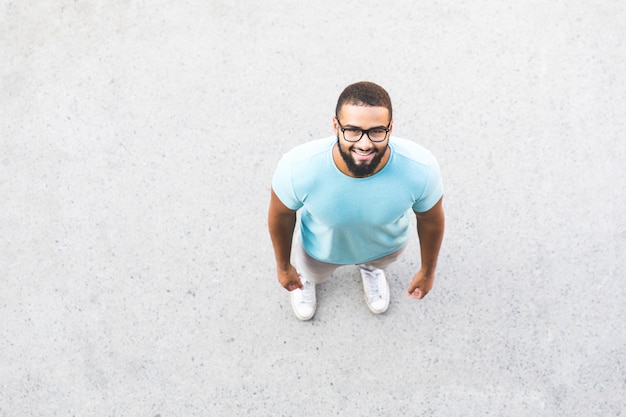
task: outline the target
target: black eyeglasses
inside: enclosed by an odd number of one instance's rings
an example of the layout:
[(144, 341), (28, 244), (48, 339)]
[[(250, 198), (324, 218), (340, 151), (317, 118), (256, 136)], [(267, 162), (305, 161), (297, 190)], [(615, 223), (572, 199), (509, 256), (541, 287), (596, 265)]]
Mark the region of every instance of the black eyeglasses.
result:
[(342, 131), (345, 140), (349, 142), (356, 142), (360, 141), (363, 136), (367, 135), (370, 141), (378, 143), (385, 140), (390, 129), (391, 120), (387, 127), (376, 127), (369, 129), (365, 130), (357, 127), (348, 127), (344, 128), (339, 121), (337, 117), (336, 119), (341, 131)]

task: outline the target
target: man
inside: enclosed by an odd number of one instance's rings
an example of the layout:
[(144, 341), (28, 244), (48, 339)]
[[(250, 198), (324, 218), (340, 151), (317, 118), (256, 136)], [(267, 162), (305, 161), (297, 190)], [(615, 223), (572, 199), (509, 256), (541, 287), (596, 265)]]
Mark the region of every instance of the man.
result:
[[(384, 313), (389, 306), (390, 292), (384, 269), (401, 255), (410, 236), (410, 211), (415, 212), (420, 243), (421, 267), (414, 275), (408, 287), (408, 295), (421, 300), (433, 287), (438, 256), (444, 232), (443, 189), (437, 161), (426, 149), (412, 142), (391, 136), (393, 125), (391, 99), (383, 88), (371, 82), (360, 82), (348, 86), (339, 97), (333, 122), (335, 136), (310, 142), (296, 147), (282, 157), (273, 176), (268, 224), (276, 259), (278, 279), (281, 285), (290, 292), (291, 302), (296, 317), (301, 320), (310, 320), (317, 309), (315, 285), (324, 281), (341, 265), (357, 265), (361, 275), (367, 305), (374, 314)], [(299, 228), (295, 231), (297, 210), (301, 212)]]

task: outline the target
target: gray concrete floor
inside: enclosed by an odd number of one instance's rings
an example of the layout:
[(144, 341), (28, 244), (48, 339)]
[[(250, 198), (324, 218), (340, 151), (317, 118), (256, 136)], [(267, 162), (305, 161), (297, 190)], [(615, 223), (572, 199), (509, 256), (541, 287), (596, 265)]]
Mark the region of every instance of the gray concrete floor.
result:
[[(0, 416), (326, 416), (335, 415), (442, 416), (626, 416), (626, 140), (626, 7), (622, 1), (341, 2), (125, 1), (0, 2)], [(395, 105), (395, 134), (417, 141), (433, 151), (441, 163), (446, 189), (447, 232), (435, 288), (422, 302), (403, 294), (418, 262), (416, 237), (402, 260), (388, 270), (393, 298), (388, 313), (372, 316), (364, 303), (356, 270), (345, 266), (319, 289), (319, 310), (313, 322), (297, 322), (291, 311), (286, 293), (276, 281), (266, 218), (271, 173), (280, 155), (296, 144), (331, 134), (331, 119), (338, 94), (348, 83), (361, 80), (378, 82), (389, 90)]]

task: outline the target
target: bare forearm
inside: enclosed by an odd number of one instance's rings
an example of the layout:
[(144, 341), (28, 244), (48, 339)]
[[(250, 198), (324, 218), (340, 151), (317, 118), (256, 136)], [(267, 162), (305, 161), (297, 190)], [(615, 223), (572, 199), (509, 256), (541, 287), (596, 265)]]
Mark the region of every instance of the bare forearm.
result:
[(431, 219), (418, 219), (417, 224), (417, 230), (419, 238), (422, 269), (430, 273), (434, 272), (436, 267), (439, 253), (443, 239), (445, 227), (445, 220), (443, 214)]
[(296, 211), (292, 210), (285, 206), (272, 190), (268, 218), (268, 227), (274, 250), (277, 266), (277, 274), (278, 280), (283, 287), (290, 291), (303, 288), (303, 284), (299, 277), (297, 270), (292, 266), (290, 261), (292, 245), (293, 235), (296, 223)]
[(292, 244), (293, 234), (296, 222), (296, 217), (295, 213), (283, 214), (270, 212), (268, 219), (268, 226), (276, 258), (277, 268), (287, 270), (290, 264), (290, 257)]
[(443, 239), (445, 224), (445, 217), (442, 204), (443, 197), (427, 212), (420, 213), (416, 213), (417, 221), (417, 231), (420, 243), (421, 261), (421, 269), (415, 273), (407, 291), (410, 296), (414, 298), (421, 299), (425, 297), (433, 287), (438, 256)]

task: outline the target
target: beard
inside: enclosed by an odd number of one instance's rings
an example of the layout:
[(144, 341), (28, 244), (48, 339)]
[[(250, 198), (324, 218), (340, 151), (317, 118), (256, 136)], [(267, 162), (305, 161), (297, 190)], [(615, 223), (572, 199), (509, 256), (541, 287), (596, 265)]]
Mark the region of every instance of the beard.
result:
[(368, 163), (356, 163), (352, 156), (350, 152), (345, 152), (342, 147), (338, 137), (337, 139), (337, 143), (340, 154), (343, 160), (346, 164), (350, 172), (356, 177), (366, 177), (372, 175), (375, 171), (379, 165), (386, 152), (388, 146), (388, 142), (383, 150), (377, 151), (377, 153), (372, 160)]

